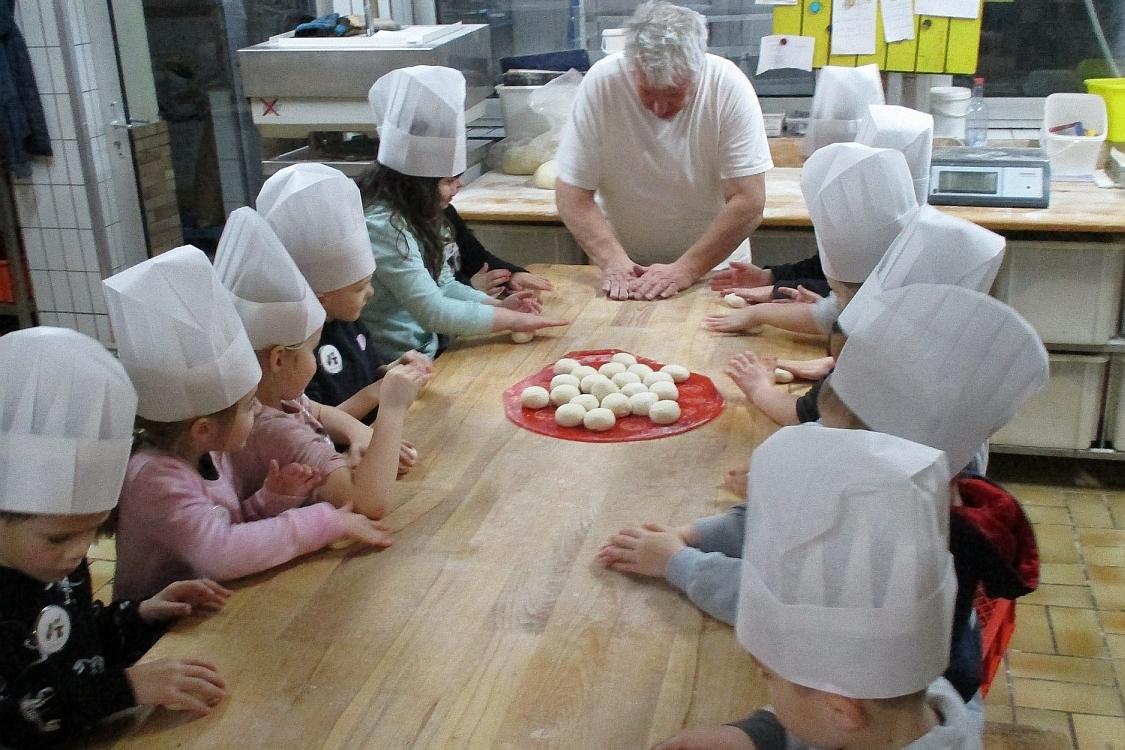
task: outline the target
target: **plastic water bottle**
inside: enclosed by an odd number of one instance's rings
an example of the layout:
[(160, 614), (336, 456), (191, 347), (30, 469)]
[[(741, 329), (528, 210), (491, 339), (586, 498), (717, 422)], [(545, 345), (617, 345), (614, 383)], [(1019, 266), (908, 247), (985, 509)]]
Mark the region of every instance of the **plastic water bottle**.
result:
[(966, 144), (971, 147), (982, 147), (987, 145), (989, 124), (989, 119), (983, 91), (985, 79), (981, 77), (975, 77), (973, 84), (972, 93), (967, 114), (966, 125)]

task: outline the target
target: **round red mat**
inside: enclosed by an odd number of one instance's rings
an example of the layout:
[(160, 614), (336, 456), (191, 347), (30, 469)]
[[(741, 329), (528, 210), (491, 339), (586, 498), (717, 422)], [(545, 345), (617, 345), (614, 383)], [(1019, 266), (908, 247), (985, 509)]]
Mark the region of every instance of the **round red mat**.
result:
[[(596, 432), (580, 427), (563, 427), (554, 422), (554, 407), (550, 406), (537, 410), (523, 408), (521, 401), (522, 391), (529, 386), (538, 385), (548, 388), (553, 374), (553, 362), (538, 372), (505, 389), (503, 397), (507, 417), (517, 425), (536, 433), (569, 440), (600, 443), (649, 440), (684, 433), (711, 421), (721, 413), (725, 402), (709, 377), (692, 372), (688, 380), (677, 384), (681, 416), (677, 422), (667, 425), (657, 425), (645, 416), (628, 416), (618, 419), (614, 427), (604, 432)], [(575, 359), (586, 365), (597, 368), (611, 360), (612, 355), (622, 351), (618, 349), (601, 349), (570, 352), (562, 356)], [(663, 364), (638, 355), (636, 360), (658, 370)]]

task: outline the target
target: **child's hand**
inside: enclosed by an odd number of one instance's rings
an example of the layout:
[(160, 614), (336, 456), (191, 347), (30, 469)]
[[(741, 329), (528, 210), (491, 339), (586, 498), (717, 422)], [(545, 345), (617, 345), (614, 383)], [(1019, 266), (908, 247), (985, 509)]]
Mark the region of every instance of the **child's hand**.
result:
[(267, 475), (263, 485), (266, 490), (275, 494), (285, 495), (295, 497), (306, 497), (326, 481), (326, 476), (319, 470), (301, 463), (291, 463), (280, 469), (277, 460), (271, 460)]
[(137, 704), (160, 706), (173, 710), (190, 710), (206, 716), (227, 695), (225, 685), (212, 663), (201, 660), (187, 658), (181, 659), (165, 658), (135, 665), (125, 670)]
[(743, 288), (745, 287), (733, 288), (720, 293), (725, 296), (725, 294), (732, 293), (752, 304), (764, 303), (773, 301), (773, 286), (760, 286), (762, 287)]
[(655, 745), (651, 750), (756, 750), (756, 746), (746, 733), (736, 727), (726, 726), (716, 726), (687, 729), (668, 739)]
[(653, 577), (664, 577), (667, 564), (671, 557), (686, 546), (683, 540), (674, 528), (663, 524), (645, 522), (642, 528), (629, 528), (623, 529), (609, 539), (597, 554), (596, 559), (602, 566), (621, 572), (631, 573)]
[(427, 374), (432, 374), (433, 370), (433, 361), (429, 357), (414, 350), (409, 350), (392, 363), (412, 366)]
[(550, 319), (537, 315), (522, 313), (516, 316), (510, 327), (510, 331), (533, 332), (548, 327), (556, 327), (569, 325), (569, 321), (554, 319)]
[(487, 262), (482, 265), (480, 270), (470, 278), (471, 286), (476, 289), (497, 298), (504, 290), (506, 285), (512, 277), (511, 271), (504, 269), (489, 270)]
[(551, 282), (546, 278), (526, 272), (516, 272), (511, 277), (508, 283), (509, 290), (516, 292), (529, 290), (546, 291), (551, 291), (553, 288)]
[(142, 601), (138, 607), (138, 612), (142, 620), (147, 623), (161, 622), (197, 614), (202, 614), (219, 611), (233, 592), (209, 579), (196, 579), (172, 583), (150, 599)]
[(514, 311), (534, 314), (538, 314), (542, 311), (543, 307), (542, 303), (533, 291), (521, 291), (510, 295), (501, 302), (501, 306)]
[(763, 388), (773, 388), (775, 381), (776, 358), (770, 357), (764, 357), (760, 358), (750, 349), (732, 357), (724, 371), (752, 402), (756, 391)]
[(343, 526), (345, 538), (381, 548), (387, 548), (393, 544), (393, 540), (385, 525), (352, 511), (353, 505), (349, 503), (336, 510)]
[(422, 388), (429, 379), (430, 375), (410, 365), (396, 365), (387, 371), (386, 375), (382, 378), (381, 401), (381, 407), (408, 407), (417, 397)]
[(757, 325), (755, 321), (757, 313), (754, 307), (749, 307), (744, 309), (720, 314), (710, 314), (704, 319), (703, 328), (714, 332), (733, 333), (743, 332), (750, 333)]
[(823, 296), (813, 291), (806, 288), (801, 284), (795, 289), (788, 287), (780, 287), (778, 291), (784, 296), (775, 300), (782, 303), (791, 302), (811, 304), (823, 299)]
[(748, 477), (749, 465), (742, 466), (733, 468), (726, 471), (724, 479), (724, 487), (741, 499), (745, 500), (748, 499)]
[(351, 436), (345, 455), (349, 467), (352, 468), (359, 465), (365, 455), (372, 438), (373, 430), (365, 425), (363, 431), (357, 430), (355, 434)]
[(776, 360), (776, 366), (789, 372), (797, 379), (816, 381), (832, 372), (835, 365), (835, 359), (829, 356), (810, 360)]
[(398, 476), (404, 476), (416, 464), (418, 456), (418, 452), (415, 446), (408, 441), (403, 440), (401, 444), (398, 465)]
[(675, 533), (682, 539), (685, 545), (694, 547), (698, 545), (698, 536), (694, 524), (690, 523), (674, 529)]
[(728, 268), (714, 273), (710, 281), (710, 286), (712, 290), (724, 293), (735, 291), (735, 287), (748, 288), (766, 286), (774, 283), (772, 270), (762, 268), (747, 262), (732, 261)]

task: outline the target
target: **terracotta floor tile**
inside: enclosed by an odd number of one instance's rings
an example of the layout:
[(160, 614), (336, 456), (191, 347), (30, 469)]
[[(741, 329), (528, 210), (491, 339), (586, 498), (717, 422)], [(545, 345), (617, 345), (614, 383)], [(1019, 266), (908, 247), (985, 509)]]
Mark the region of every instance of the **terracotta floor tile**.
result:
[(1106, 634), (1105, 637), (1109, 650), (1110, 654), (1114, 659), (1125, 660), (1125, 635), (1121, 634)]
[[(1080, 543), (1084, 545), (1112, 547), (1125, 547), (1125, 530), (1115, 529), (1079, 529), (1077, 533)], [(1036, 531), (1038, 536), (1038, 528)]]
[(1110, 717), (1094, 716), (1078, 714), (1072, 716), (1078, 750), (1125, 750), (1125, 719)]
[(1056, 651), (1060, 654), (1072, 656), (1097, 657), (1104, 657), (1105, 649), (1100, 623), (1094, 611), (1073, 608), (1058, 607), (1049, 609), (1049, 617), (1056, 646)]
[(1023, 725), (1033, 726), (1056, 733), (1064, 737), (1072, 738), (1069, 717), (1065, 712), (1022, 707), (1016, 706), (1015, 711), (1015, 723)]
[(90, 547), (87, 556), (90, 560), (105, 560), (116, 561), (115, 539), (107, 537), (101, 537), (95, 544)]
[(94, 560), (89, 563), (91, 579), (91, 590), (96, 591), (100, 589), (108, 583), (112, 578), (114, 573), (115, 567), (114, 563), (105, 561)]
[(1040, 563), (1040, 582), (1050, 584), (1077, 585), (1087, 585), (1087, 578), (1083, 565), (1071, 563)]
[(986, 720), (989, 721), (1004, 723), (1014, 723), (1014, 712), (1011, 706), (1005, 703), (1001, 705), (993, 704), (989, 704), (985, 705), (984, 710)]
[(1125, 634), (1125, 612), (1119, 611), (1100, 611), (1098, 614), (1101, 626), (1106, 633), (1112, 633)]
[(1069, 511), (1067, 507), (1042, 506), (1028, 505), (1024, 509), (1029, 519), (1035, 524), (1069, 524), (1072, 522)]
[[(1074, 542), (1074, 532), (1071, 526), (1059, 524), (1054, 525), (1044, 524), (1038, 524), (1034, 528), (1041, 563), (1078, 563), (1079, 559)], [(1091, 530), (1091, 533), (1098, 533), (1099, 530)]]
[(1041, 584), (1036, 591), (1022, 598), (1021, 602), (1029, 604), (1074, 607), (1089, 609), (1095, 608), (1090, 588), (1085, 586), (1068, 586), (1048, 584)]
[(1076, 527), (1099, 528), (1113, 528), (1113, 521), (1104, 498), (1101, 494), (1077, 496), (1067, 493), (1068, 506), (1073, 523)]
[(1118, 547), (1096, 546), (1082, 545), (1081, 552), (1084, 561), (1089, 565), (1115, 567), (1125, 567), (1125, 547)]
[(1036, 485), (1013, 483), (1005, 483), (1005, 487), (1023, 505), (1066, 506), (1066, 500), (1063, 496), (1061, 489), (1042, 485)]
[(1055, 649), (1046, 607), (1029, 604), (1016, 603), (1016, 622), (1015, 631), (1009, 644), (1010, 652), (1017, 651), (1052, 654)]
[(1098, 604), (1097, 608), (1103, 610), (1125, 610), (1125, 568), (1102, 566), (1088, 566), (1088, 573), (1093, 591)]
[(1125, 493), (1112, 493), (1107, 495), (1107, 504), (1110, 510), (1114, 523), (1115, 529), (1125, 529)]
[(1013, 651), (1008, 654), (1009, 671), (1013, 677), (1108, 686), (1112, 687), (1117, 683), (1113, 666), (1108, 660), (1056, 655), (1017, 652)]
[(1066, 712), (1082, 712), (1099, 715), (1122, 716), (1121, 698), (1116, 688), (1106, 686), (1059, 682), (1021, 678), (1013, 678), (1012, 687), (1017, 722), (1022, 723), (1019, 714), (1019, 708), (1036, 708)]

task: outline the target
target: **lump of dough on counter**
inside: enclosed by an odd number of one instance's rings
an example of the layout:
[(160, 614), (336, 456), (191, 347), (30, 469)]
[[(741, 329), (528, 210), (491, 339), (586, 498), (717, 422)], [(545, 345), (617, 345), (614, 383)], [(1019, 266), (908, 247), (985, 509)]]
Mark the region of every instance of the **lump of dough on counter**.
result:
[(609, 362), (602, 365), (598, 370), (599, 373), (607, 377), (612, 378), (618, 374), (622, 374), (626, 372), (626, 365), (615, 362)]
[(570, 358), (561, 358), (553, 365), (553, 372), (555, 375), (562, 374), (571, 374), (574, 369), (582, 365), (577, 360)]
[(521, 397), (521, 403), (525, 408), (534, 409), (540, 409), (546, 406), (550, 403), (550, 395), (546, 389), (541, 386), (531, 386), (522, 390)]
[(580, 394), (579, 389), (571, 385), (558, 385), (550, 391), (550, 402), (556, 406), (560, 406), (567, 403)]
[(728, 306), (732, 308), (742, 308), (747, 307), (749, 303), (745, 299), (734, 293), (729, 293), (722, 298), (723, 302)]
[(681, 410), (679, 405), (676, 401), (668, 400), (659, 400), (650, 407), (648, 414), (650, 420), (657, 424), (665, 425), (673, 423), (679, 419), (681, 415)]
[(587, 412), (583, 418), (583, 423), (586, 428), (595, 431), (603, 431), (611, 429), (616, 424), (616, 418), (613, 412), (609, 409), (600, 407)]
[(791, 383), (794, 379), (794, 375), (786, 369), (776, 368), (774, 374), (775, 382), (781, 384)]
[(687, 368), (680, 365), (672, 364), (663, 366), (660, 371), (671, 375), (673, 382), (680, 384), (690, 378), (690, 372)]
[(501, 162), (501, 169), (504, 173), (512, 175), (533, 175), (543, 162), (539, 152), (528, 145), (510, 146), (503, 154)]
[(653, 372), (644, 376), (642, 382), (646, 387), (650, 387), (657, 382), (667, 382), (672, 383), (674, 380), (671, 374), (664, 372)]
[(631, 408), (629, 402), (629, 397), (622, 393), (610, 393), (601, 400), (600, 406), (613, 412), (616, 417), (623, 417), (631, 414)]
[(611, 360), (612, 362), (616, 362), (624, 365), (628, 367), (637, 363), (636, 357), (630, 353), (624, 352), (618, 352), (612, 355)]
[(600, 405), (599, 399), (595, 396), (590, 394), (581, 394), (571, 399), (569, 403), (580, 404), (587, 411), (599, 407)]
[(622, 372), (611, 377), (614, 384), (621, 388), (630, 383), (641, 383), (641, 378), (634, 373), (626, 372)]
[(630, 407), (632, 415), (647, 416), (652, 405), (659, 401), (659, 397), (654, 393), (648, 391), (636, 394), (630, 397)]
[(627, 383), (621, 387), (621, 393), (628, 397), (641, 393), (648, 392), (648, 390), (641, 382), (633, 382), (631, 383)]
[(670, 400), (674, 401), (678, 400), (678, 389), (673, 382), (666, 381), (658, 381), (649, 386), (649, 391), (658, 396), (660, 400)]
[(550, 390), (560, 385), (571, 385), (575, 387), (580, 387), (580, 381), (574, 376), (567, 373), (554, 375), (550, 382)]
[(535, 171), (533, 177), (533, 183), (536, 188), (548, 190), (553, 190), (555, 186), (556, 174), (555, 162), (553, 159), (540, 165)]
[(513, 331), (511, 334), (511, 339), (514, 343), (521, 344), (528, 343), (534, 339), (534, 332), (529, 332)]
[(557, 424), (566, 427), (575, 427), (582, 423), (587, 410), (580, 404), (572, 403), (567, 403), (560, 406), (556, 409), (554, 417)]

